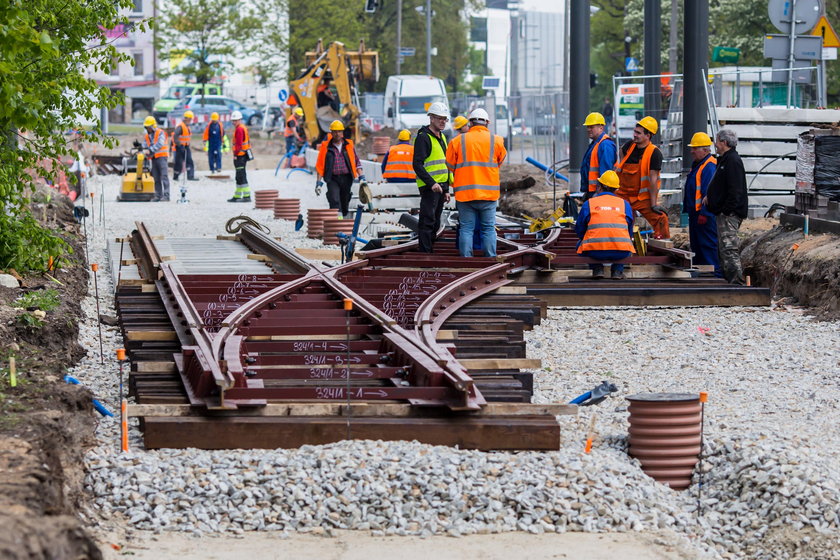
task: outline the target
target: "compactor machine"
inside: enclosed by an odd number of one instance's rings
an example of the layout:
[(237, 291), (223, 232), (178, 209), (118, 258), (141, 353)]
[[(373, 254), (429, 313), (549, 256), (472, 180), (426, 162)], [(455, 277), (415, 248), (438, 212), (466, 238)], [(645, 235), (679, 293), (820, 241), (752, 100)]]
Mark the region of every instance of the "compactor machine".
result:
[(123, 176), (120, 194), (117, 199), (119, 201), (151, 201), (155, 195), (154, 180), (151, 171), (151, 166), (144, 153), (142, 147), (139, 142), (135, 141), (130, 155), (123, 158)]

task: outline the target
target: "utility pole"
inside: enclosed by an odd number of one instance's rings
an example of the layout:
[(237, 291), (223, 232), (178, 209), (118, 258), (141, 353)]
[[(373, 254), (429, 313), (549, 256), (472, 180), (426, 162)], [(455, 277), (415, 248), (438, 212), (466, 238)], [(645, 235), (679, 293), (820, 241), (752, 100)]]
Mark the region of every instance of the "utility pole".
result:
[[(661, 74), (660, 44), (661, 34), (661, 7), (660, 0), (646, 0), (644, 4), (644, 73), (649, 76), (655, 76)], [(660, 108), (661, 104), (660, 81), (658, 77), (645, 78), (644, 102), (646, 114), (651, 115), (658, 120), (661, 119)]]
[(581, 188), (579, 170), (587, 142), (587, 134), (582, 125), (589, 111), (590, 91), (589, 85), (590, 75), (589, 51), (590, 37), (590, 0), (571, 0), (570, 35), (570, 159), (570, 185), (572, 192), (579, 192)]
[(396, 73), (397, 75), (401, 74), (401, 42), (402, 20), (402, 0), (397, 0), (397, 18), (396, 41), (397, 45), (396, 50)]
[(788, 77), (787, 100), (787, 108), (791, 107), (794, 86), (793, 73), (793, 69), (795, 66), (795, 49), (796, 25), (797, 21), (796, 16), (796, 0), (791, 0), (790, 17), (789, 50), (789, 56), (788, 60), (789, 64)]
[(683, 170), (688, 171), (691, 167), (692, 158), (687, 144), (694, 133), (707, 130), (707, 122), (708, 108), (705, 89), (707, 85), (705, 81), (704, 73), (708, 68), (708, 29), (709, 7), (708, 0), (685, 0), (683, 28), (685, 38), (683, 63), (684, 85), (683, 142)]
[(432, 47), (431, 32), (431, 23), (432, 17), (431, 0), (426, 0), (425, 8), (426, 12), (426, 72), (430, 77), (432, 74), (432, 56), (431, 51)]
[(678, 33), (677, 35), (678, 18), (679, 0), (671, 0), (671, 6), (669, 38), (669, 71), (672, 76), (677, 73), (677, 47)]

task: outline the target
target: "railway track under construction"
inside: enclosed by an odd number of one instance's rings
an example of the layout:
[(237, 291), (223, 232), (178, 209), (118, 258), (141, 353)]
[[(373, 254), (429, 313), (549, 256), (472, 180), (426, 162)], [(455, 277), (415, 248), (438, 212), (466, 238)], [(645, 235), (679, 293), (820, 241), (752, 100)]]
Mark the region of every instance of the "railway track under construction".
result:
[[(336, 267), (306, 260), (252, 223), (238, 224), (235, 235), (209, 239), (158, 239), (140, 222), (130, 236), (111, 245), (116, 283), (116, 304), (130, 365), (129, 392), (136, 399), (129, 412), (140, 419), (146, 447), (270, 448), (329, 443), (343, 439), (415, 439), (421, 442), (481, 449), (558, 449), (560, 441), (560, 416), (576, 413), (575, 405), (531, 404), (534, 372), (540, 361), (527, 359), (523, 333), (544, 318), (547, 305), (598, 305), (611, 282), (585, 280), (585, 259), (569, 252), (567, 231), (557, 229), (535, 235), (512, 229), (499, 230), (498, 258), (458, 257), (452, 229), (445, 229), (436, 241), (434, 254), (419, 253), (415, 241), (358, 254), (359, 259)], [(766, 305), (770, 295), (757, 289), (735, 290), (714, 280), (683, 277), (685, 253), (665, 251), (660, 255), (630, 263), (630, 269), (656, 269), (659, 277), (625, 281), (619, 288), (656, 301), (655, 305), (714, 304), (714, 291), (723, 305)], [(626, 293), (606, 304), (628, 304)]]

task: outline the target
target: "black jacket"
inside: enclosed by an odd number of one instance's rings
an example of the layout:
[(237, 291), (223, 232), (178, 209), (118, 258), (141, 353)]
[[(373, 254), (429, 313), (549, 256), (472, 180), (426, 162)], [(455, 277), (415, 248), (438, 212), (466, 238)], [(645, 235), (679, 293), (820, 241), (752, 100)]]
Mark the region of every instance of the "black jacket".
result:
[[(432, 185), (436, 182), (427, 171), (424, 166), (425, 161), (431, 153), (433, 140), (438, 142), (446, 154), (446, 142), (442, 132), (440, 138), (433, 135), (427, 126), (423, 126), (418, 130), (414, 145), (413, 166), (414, 171), (418, 179), (425, 185)], [(440, 185), (445, 189), (447, 182), (445, 182)]]
[(748, 211), (748, 201), (747, 186), (744, 166), (740, 156), (735, 149), (730, 149), (718, 159), (716, 172), (709, 185), (707, 192), (707, 210), (716, 215), (722, 214), (738, 216), (743, 219), (747, 217)]

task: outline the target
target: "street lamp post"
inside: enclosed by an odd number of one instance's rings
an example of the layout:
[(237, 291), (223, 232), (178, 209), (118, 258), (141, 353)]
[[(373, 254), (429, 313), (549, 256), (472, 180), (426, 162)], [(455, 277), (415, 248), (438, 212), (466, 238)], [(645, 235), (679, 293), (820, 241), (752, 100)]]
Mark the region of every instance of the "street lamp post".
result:
[(432, 75), (431, 48), (432, 50), (431, 29), (431, 21), (432, 17), (431, 0), (426, 0), (425, 8), (426, 14), (426, 73), (430, 76)]
[(401, 48), (402, 14), (402, 0), (397, 0), (397, 18), (396, 41), (397, 46), (396, 51), (396, 73), (397, 75), (401, 74)]

